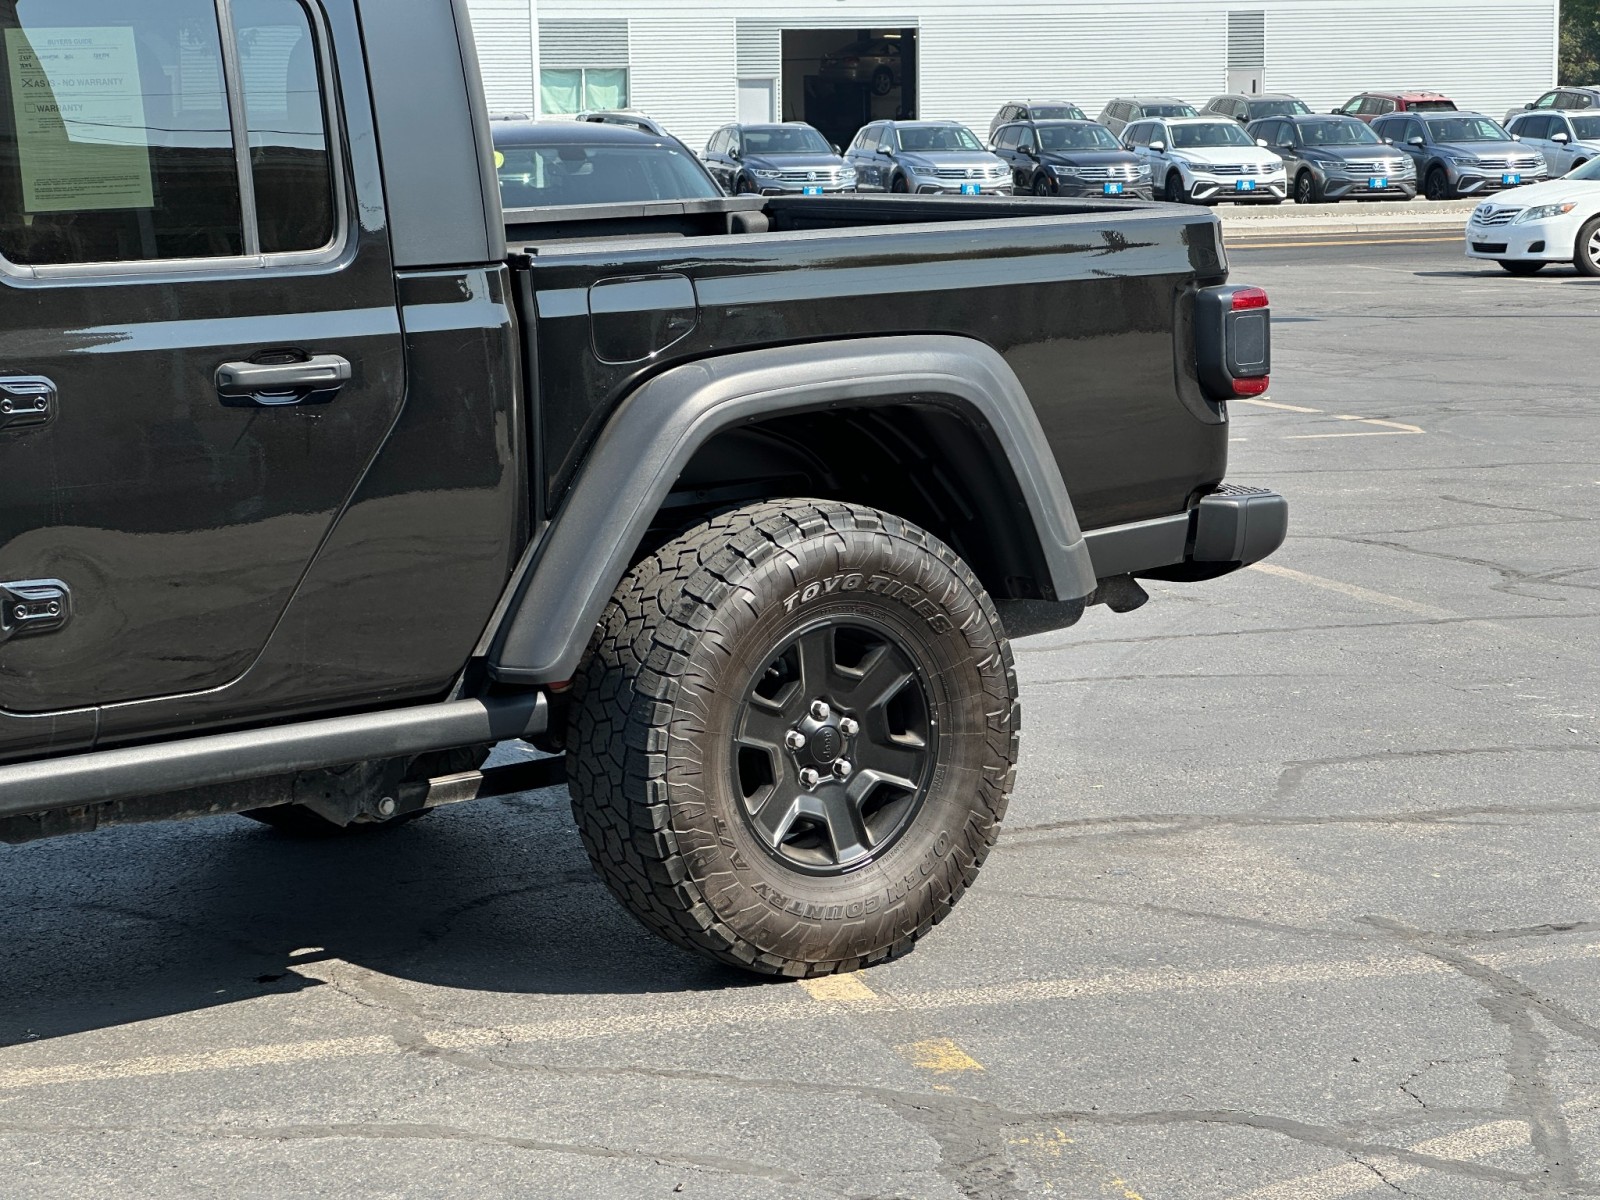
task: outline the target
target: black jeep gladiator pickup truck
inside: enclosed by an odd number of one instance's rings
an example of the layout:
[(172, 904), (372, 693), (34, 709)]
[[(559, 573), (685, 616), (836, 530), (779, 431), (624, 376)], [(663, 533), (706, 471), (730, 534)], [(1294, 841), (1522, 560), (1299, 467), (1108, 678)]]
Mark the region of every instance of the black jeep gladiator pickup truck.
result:
[[(994, 843), (1015, 775), (1020, 710), (1008, 635), (1071, 625), (1091, 603), (1124, 612), (1146, 599), (1138, 579), (1206, 581), (1269, 555), (1284, 539), (1288, 509), (1276, 493), (1225, 485), (1229, 399), (1267, 386), (1269, 314), (1261, 291), (1229, 284), (1217, 221), (1207, 210), (1131, 202), (977, 198), (739, 198), (503, 212), (464, 0), (13, 0), (0, 6), (5, 84), (0, 90), (0, 840), (15, 843), (120, 824), (234, 811), (298, 831), (390, 826), (441, 805), (567, 781), (585, 845), (608, 886), (648, 927), (685, 948), (768, 975), (822, 975), (898, 955), (950, 911)], [(491, 746), (521, 738), (551, 755), (485, 769)]]

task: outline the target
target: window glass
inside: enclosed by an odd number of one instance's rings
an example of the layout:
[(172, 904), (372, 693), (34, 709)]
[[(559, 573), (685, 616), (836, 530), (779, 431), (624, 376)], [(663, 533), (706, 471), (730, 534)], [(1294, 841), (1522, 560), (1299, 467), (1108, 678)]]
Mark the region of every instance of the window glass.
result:
[(1441, 143), (1478, 142), (1503, 142), (1509, 140), (1509, 136), (1498, 124), (1485, 117), (1462, 116), (1447, 118), (1431, 118), (1427, 122), (1433, 141)]
[(1589, 114), (1571, 116), (1570, 122), (1573, 133), (1577, 140), (1588, 141), (1600, 141), (1600, 115)]
[(1053, 124), (1041, 125), (1037, 130), (1040, 143), (1043, 148), (1052, 151), (1085, 150), (1117, 150), (1120, 146), (1113, 134), (1099, 125), (1085, 123), (1081, 124)]
[(334, 176), (316, 46), (308, 15), (298, 0), (234, 0), (233, 9), (262, 253), (313, 251), (329, 245), (335, 238)]
[(540, 82), (541, 111), (548, 115), (558, 115), (575, 114), (581, 110), (582, 74), (581, 69), (540, 69)]
[(500, 143), (499, 149), (504, 161), (498, 169), (503, 205), (511, 209), (550, 205), (570, 205), (712, 198), (722, 194), (712, 179), (689, 153), (667, 144), (591, 144), (573, 143), (515, 146)]
[(1019, 148), (1035, 148), (1035, 137), (1032, 129), (1027, 127), (1019, 127), (1017, 135), (1017, 144)]
[(541, 108), (546, 115), (569, 115), (588, 110), (611, 110), (627, 108), (629, 100), (629, 74), (627, 68), (573, 68), (569, 69), (540, 69)]
[(828, 155), (831, 147), (818, 131), (811, 127), (802, 125), (750, 127), (742, 131), (743, 149), (751, 155), (780, 154)]
[(1456, 111), (1456, 105), (1450, 100), (1421, 100), (1409, 104), (1408, 108), (1413, 111), (1424, 112), (1441, 112)]
[(1539, 139), (1547, 138), (1551, 130), (1551, 118), (1544, 115), (1532, 115), (1524, 118), (1515, 125), (1515, 132), (1524, 137)]
[(1555, 91), (1544, 93), (1531, 107), (1534, 109), (1539, 110), (1562, 106), (1562, 94)]
[(244, 252), (240, 194), (217, 17), (212, 0), (9, 0), (0, 54), (0, 253), (15, 263), (35, 265), (235, 256)]
[(901, 150), (908, 152), (943, 151), (982, 151), (982, 145), (971, 131), (960, 125), (907, 125), (898, 127), (898, 136)]
[(1191, 118), (1200, 115), (1193, 107), (1187, 104), (1154, 103), (1144, 106), (1143, 111), (1146, 115), (1177, 118)]
[[(1086, 116), (1082, 110), (1072, 105), (1033, 105), (1031, 111), (1031, 118), (1035, 120), (1087, 120)], [(1030, 113), (1019, 109), (1017, 116), (1022, 117), (1030, 115)]]
[(996, 147), (1003, 149), (1011, 149), (1016, 147), (1018, 139), (1019, 129), (1014, 126), (1008, 126), (1001, 129), (996, 136)]
[(602, 69), (585, 69), (584, 74), (584, 108), (591, 110), (609, 110), (626, 108), (628, 104), (628, 72), (626, 68), (606, 68)]
[(1172, 126), (1172, 143), (1175, 148), (1185, 149), (1232, 146), (1253, 146), (1253, 141), (1237, 123), (1230, 121), (1213, 121)]

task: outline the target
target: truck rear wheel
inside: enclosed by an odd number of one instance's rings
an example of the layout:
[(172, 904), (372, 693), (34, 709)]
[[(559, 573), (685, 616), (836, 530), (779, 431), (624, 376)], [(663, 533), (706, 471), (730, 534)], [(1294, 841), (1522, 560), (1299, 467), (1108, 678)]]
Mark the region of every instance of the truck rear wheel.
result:
[(574, 684), (568, 754), (573, 808), (587, 852), (607, 886), (649, 929), (684, 948), (757, 973), (804, 977), (849, 970), (902, 954), (946, 914), (972, 882), (997, 835), (1014, 775), (1020, 714), (1012, 656), (993, 605), (967, 566), (936, 538), (895, 516), (843, 503), (800, 500), (756, 505), (717, 517), (665, 546), (632, 570), (607, 608)]

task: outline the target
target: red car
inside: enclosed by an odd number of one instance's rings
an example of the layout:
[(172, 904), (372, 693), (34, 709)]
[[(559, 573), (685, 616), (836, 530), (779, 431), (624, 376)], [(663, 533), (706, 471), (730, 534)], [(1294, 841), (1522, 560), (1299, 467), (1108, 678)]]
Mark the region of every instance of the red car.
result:
[(1397, 91), (1369, 91), (1357, 94), (1345, 105), (1332, 111), (1336, 114), (1350, 116), (1369, 123), (1375, 118), (1389, 113), (1410, 111), (1423, 112), (1457, 111), (1457, 106), (1451, 99), (1436, 91), (1418, 89)]

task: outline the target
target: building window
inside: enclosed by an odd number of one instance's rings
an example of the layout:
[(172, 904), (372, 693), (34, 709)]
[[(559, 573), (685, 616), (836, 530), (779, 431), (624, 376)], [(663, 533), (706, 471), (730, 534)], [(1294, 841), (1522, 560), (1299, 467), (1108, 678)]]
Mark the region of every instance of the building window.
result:
[(628, 106), (628, 69), (607, 67), (603, 68), (543, 68), (540, 73), (541, 95), (541, 111), (550, 115), (570, 115), (581, 111), (622, 109)]

